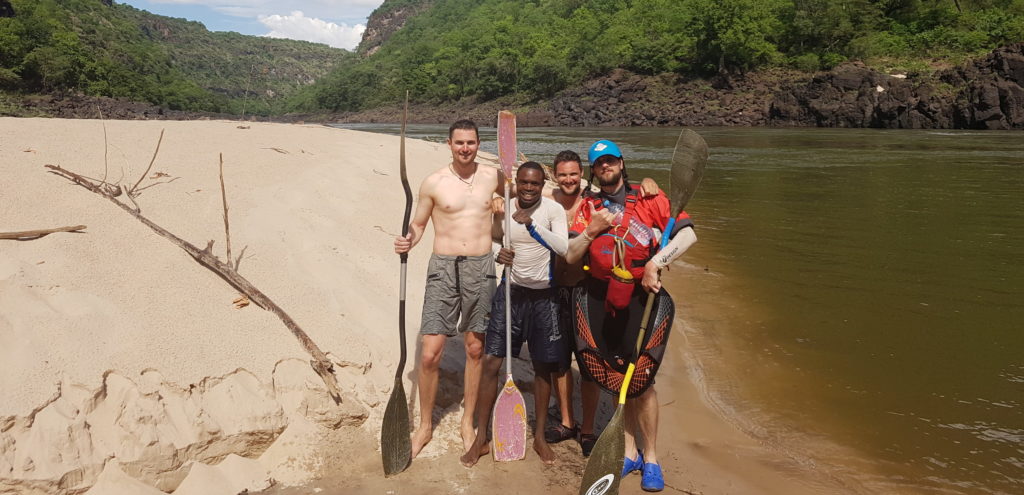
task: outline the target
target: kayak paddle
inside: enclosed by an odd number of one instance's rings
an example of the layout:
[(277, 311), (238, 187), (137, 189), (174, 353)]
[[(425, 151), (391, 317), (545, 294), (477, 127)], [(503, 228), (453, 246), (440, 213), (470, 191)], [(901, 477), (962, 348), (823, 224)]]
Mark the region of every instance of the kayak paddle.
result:
[[(511, 269), (506, 265), (505, 273), (506, 381), (495, 402), (492, 418), (493, 441), (492, 448), (494, 461), (510, 461), (524, 459), (526, 449), (527, 418), (524, 398), (514, 382), (512, 372), (511, 339)], [(510, 244), (509, 238), (511, 226), (510, 196), (513, 168), (516, 161), (516, 118), (514, 113), (501, 110), (498, 119), (498, 138), (499, 160), (506, 179), (504, 200), (505, 204), (505, 224), (503, 244), (507, 248)]]
[[(395, 383), (384, 413), (381, 435), (381, 451), (385, 475), (390, 476), (404, 471), (411, 463), (410, 421), (403, 381), (403, 375), (407, 356), (405, 319), (406, 297), (406, 278), (408, 253), (401, 253), (400, 257), (399, 320), (400, 358), (395, 377)], [(407, 91), (401, 131), (400, 146), (400, 173), (406, 199), (404, 217), (402, 225), (402, 237), (408, 236), (412, 204), (412, 194), (407, 175), (405, 149), (405, 136), (408, 108), (408, 93)]]
[[(634, 351), (632, 355), (622, 384), (619, 391), (618, 404), (613, 416), (597, 441), (587, 464), (578, 495), (617, 495), (623, 467), (625, 448), (623, 424), (623, 415), (627, 393), (646, 331), (656, 294), (652, 292), (648, 295)], [(673, 154), (671, 176), (671, 216), (662, 238), (662, 247), (666, 245), (675, 223), (675, 219), (692, 196), (702, 178), (708, 155), (707, 145), (697, 133), (689, 129), (684, 129), (679, 137)]]
[(703, 176), (708, 156), (708, 147), (703, 138), (697, 133), (689, 129), (684, 129), (679, 136), (674, 150), (670, 181), (672, 195), (670, 199), (672, 215), (669, 220), (661, 241), (662, 248), (666, 247), (676, 222), (676, 218), (694, 194)]

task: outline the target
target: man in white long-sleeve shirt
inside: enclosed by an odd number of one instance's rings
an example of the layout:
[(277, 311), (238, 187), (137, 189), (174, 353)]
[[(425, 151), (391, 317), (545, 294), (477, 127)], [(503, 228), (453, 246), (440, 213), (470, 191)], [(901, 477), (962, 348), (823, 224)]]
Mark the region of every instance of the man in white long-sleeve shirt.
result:
[[(542, 196), (545, 178), (542, 167), (535, 162), (527, 162), (520, 166), (516, 175), (516, 199), (511, 202), (512, 224), (509, 239), (510, 248), (502, 248), (497, 255), (498, 262), (507, 265), (506, 275), (495, 292), (491, 309), (491, 316), (485, 335), (483, 366), (476, 412), (478, 428), (475, 441), (460, 460), (468, 467), (473, 466), (481, 456), (489, 452), (487, 429), (496, 396), (500, 370), (506, 353), (505, 294), (503, 284), (511, 283), (511, 318), (513, 354), (517, 354), (523, 343), (528, 342), (535, 373), (534, 387), (536, 416), (534, 449), (545, 464), (554, 464), (555, 456), (544, 437), (547, 405), (550, 397), (552, 372), (568, 366), (568, 340), (573, 337), (558, 327), (558, 308), (553, 286), (554, 256), (564, 256), (568, 247), (567, 221), (563, 208), (551, 199)], [(500, 214), (495, 220), (496, 234), (505, 226)]]

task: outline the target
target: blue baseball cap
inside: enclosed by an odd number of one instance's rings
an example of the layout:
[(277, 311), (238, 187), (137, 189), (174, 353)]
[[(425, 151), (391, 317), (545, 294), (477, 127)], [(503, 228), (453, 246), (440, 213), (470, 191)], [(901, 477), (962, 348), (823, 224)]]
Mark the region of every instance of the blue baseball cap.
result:
[(606, 155), (610, 155), (622, 159), (622, 154), (618, 146), (614, 142), (607, 140), (599, 140), (590, 147), (588, 154), (588, 160), (592, 167), (598, 159)]

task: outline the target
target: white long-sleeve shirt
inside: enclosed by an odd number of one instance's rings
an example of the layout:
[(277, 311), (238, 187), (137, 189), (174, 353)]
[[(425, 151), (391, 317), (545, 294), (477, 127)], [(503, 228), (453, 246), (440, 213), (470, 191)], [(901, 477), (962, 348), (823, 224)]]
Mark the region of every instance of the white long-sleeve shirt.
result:
[[(514, 255), (511, 278), (512, 283), (519, 286), (537, 289), (551, 287), (553, 282), (554, 255), (564, 256), (568, 247), (568, 232), (564, 209), (553, 200), (543, 197), (531, 209), (531, 222), (529, 228), (512, 219), (510, 242)], [(495, 237), (500, 241), (504, 228), (504, 216), (499, 214), (495, 220)], [(511, 204), (512, 215), (518, 210), (518, 199), (512, 199)]]

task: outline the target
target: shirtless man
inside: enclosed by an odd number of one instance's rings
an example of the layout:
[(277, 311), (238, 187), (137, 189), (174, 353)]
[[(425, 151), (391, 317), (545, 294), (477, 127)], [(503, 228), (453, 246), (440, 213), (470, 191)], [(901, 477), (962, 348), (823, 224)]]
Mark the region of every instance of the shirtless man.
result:
[(438, 387), (439, 367), (446, 338), (463, 333), (466, 358), (464, 381), (464, 411), (461, 421), (461, 435), (467, 451), (476, 436), (473, 423), (481, 372), (484, 336), (496, 283), (493, 258), (491, 254), (492, 198), (495, 193), (504, 194), (504, 174), (492, 167), (480, 165), (475, 161), (480, 143), (477, 126), (470, 120), (460, 120), (451, 125), (447, 142), (452, 154), (452, 162), (429, 175), (420, 185), (416, 211), (409, 225), (409, 235), (394, 240), (395, 253), (408, 253), (422, 238), (428, 221), (432, 221), (434, 228), (433, 252), (428, 268), (421, 327), (422, 350), (418, 375), (420, 423), (411, 440), (413, 458), (432, 440), (432, 415)]

